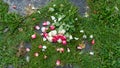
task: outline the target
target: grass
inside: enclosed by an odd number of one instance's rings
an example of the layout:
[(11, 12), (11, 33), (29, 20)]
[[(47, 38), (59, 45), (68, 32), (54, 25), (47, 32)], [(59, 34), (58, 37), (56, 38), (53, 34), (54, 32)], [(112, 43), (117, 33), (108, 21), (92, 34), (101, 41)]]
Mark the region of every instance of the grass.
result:
[[(12, 13), (8, 13), (8, 5), (0, 1), (0, 48), (0, 58), (1, 62), (0, 63), (0, 67), (2, 67), (6, 65), (12, 64), (16, 67), (14, 68), (47, 68), (45, 67), (51, 68), (55, 67), (55, 63), (57, 59), (60, 59), (61, 60), (63, 64), (69, 63), (76, 64), (80, 65), (81, 68), (119, 68), (120, 66), (120, 40), (120, 19), (119, 21), (120, 15), (120, 11), (115, 9), (115, 7), (119, 7), (117, 8), (120, 9), (120, 4), (119, 0), (114, 0), (116, 1), (110, 0), (87, 0), (88, 6), (89, 4), (90, 9), (89, 13), (90, 17), (86, 18), (82, 17), (81, 18), (77, 12), (78, 9), (73, 5), (66, 0), (54, 0), (54, 1), (50, 3), (44, 7), (38, 10), (39, 11), (42, 13), (40, 15), (38, 12), (34, 13), (30, 16), (26, 17), (19, 16), (18, 14)], [(81, 41), (82, 40), (76, 41), (72, 41), (66, 46), (70, 48), (71, 48), (71, 52), (69, 53), (66, 52), (61, 54), (61, 53), (56, 52), (55, 48), (58, 47), (62, 47), (67, 48), (64, 46), (59, 45), (61, 44), (52, 44), (48, 42), (43, 42), (41, 36), (37, 33), (38, 38), (34, 40), (31, 40), (31, 35), (36, 32), (33, 28), (36, 24), (40, 23), (45, 20), (49, 20), (52, 21), (50, 18), (50, 16), (54, 16), (55, 14), (56, 13), (60, 14), (62, 13), (67, 15), (65, 19), (64, 17), (63, 21), (69, 22), (70, 21), (75, 22), (74, 25), (76, 30), (73, 36), (82, 38), (80, 37), (83, 35), (78, 32), (82, 29), (84, 30), (86, 35), (88, 36), (92, 34), (94, 35), (96, 43), (95, 44), (93, 47), (93, 49), (95, 53), (95, 55), (91, 56), (87, 53), (79, 54), (79, 51), (76, 51), (76, 47)], [(24, 57), (22, 58), (20, 58), (16, 57), (16, 51), (15, 47), (23, 40), (32, 44), (32, 48), (29, 54), (30, 56), (30, 62), (28, 63), (26, 62)], [(39, 50), (38, 49), (38, 45), (41, 44), (42, 44), (47, 46), (48, 48), (46, 52), (42, 52)], [(55, 10), (54, 12), (50, 12), (48, 11), (49, 7), (52, 7), (55, 3), (56, 5)], [(34, 52), (40, 52), (40, 56), (38, 57), (34, 57)], [(9, 29), (9, 31), (7, 33), (3, 33), (3, 31), (7, 26)], [(48, 59), (46, 60), (42, 59), (44, 55), (48, 55)], [(23, 32), (19, 32), (18, 28), (23, 28)], [(61, 9), (60, 5), (62, 4), (64, 5)], [(32, 20), (32, 18), (36, 18), (36, 20)], [(73, 20), (76, 18), (78, 18), (78, 20)], [(71, 10), (71, 12), (67, 12), (70, 10)], [(88, 39), (89, 41), (92, 39)]]

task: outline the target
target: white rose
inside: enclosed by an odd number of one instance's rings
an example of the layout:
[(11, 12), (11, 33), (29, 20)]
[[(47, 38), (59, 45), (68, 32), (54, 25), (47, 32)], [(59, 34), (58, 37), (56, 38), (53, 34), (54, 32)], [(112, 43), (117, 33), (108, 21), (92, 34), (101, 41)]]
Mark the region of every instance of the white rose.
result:
[(54, 30), (52, 32), (51, 30), (51, 35), (54, 36), (58, 33), (56, 32), (58, 31)]
[(63, 29), (64, 30), (59, 30), (58, 33), (61, 34), (65, 34), (66, 31)]
[(52, 37), (47, 37), (48, 41), (51, 42), (52, 42)]

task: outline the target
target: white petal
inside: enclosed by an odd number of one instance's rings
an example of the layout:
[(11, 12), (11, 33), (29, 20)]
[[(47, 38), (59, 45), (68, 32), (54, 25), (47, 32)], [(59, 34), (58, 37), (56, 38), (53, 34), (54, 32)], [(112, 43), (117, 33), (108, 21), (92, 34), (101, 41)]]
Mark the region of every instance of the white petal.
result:
[(69, 38), (71, 41), (73, 39), (72, 35), (70, 35)]
[(28, 56), (26, 56), (26, 61), (29, 62), (30, 61), (30, 57)]
[(44, 49), (47, 49), (47, 47), (45, 46), (41, 47)]
[(51, 19), (53, 20), (57, 19), (53, 16), (51, 16)]
[(66, 31), (63, 29), (64, 30), (59, 30), (58, 33), (61, 34), (65, 34)]
[(80, 33), (84, 33), (84, 30), (80, 30)]
[(90, 35), (91, 40), (93, 37), (93, 35)]
[(60, 39), (58, 39), (57, 42), (60, 43), (63, 41)]
[(75, 40), (78, 40), (80, 38), (74, 37)]
[(48, 41), (51, 42), (52, 42), (52, 37), (47, 37)]
[(90, 55), (94, 55), (94, 52), (89, 52)]
[(88, 37), (85, 35), (83, 35), (83, 38), (86, 39)]
[(45, 26), (44, 28), (43, 26), (41, 29), (42, 32), (45, 32), (46, 30)]
[(51, 35), (54, 36), (58, 33), (56, 32), (58, 31), (54, 30), (52, 32), (51, 30)]
[(43, 37), (43, 41), (46, 41), (48, 39), (44, 38)]

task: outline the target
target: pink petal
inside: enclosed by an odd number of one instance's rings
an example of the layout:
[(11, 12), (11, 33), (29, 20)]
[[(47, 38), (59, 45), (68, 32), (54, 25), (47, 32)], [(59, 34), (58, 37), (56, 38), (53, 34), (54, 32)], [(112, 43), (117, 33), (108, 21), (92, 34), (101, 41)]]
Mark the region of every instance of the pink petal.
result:
[(48, 35), (48, 33), (45, 33), (44, 31), (43, 36), (46, 38)]
[(92, 46), (93, 45), (95, 44), (95, 40), (93, 39), (91, 42)]
[(33, 54), (35, 55), (33, 56), (38, 57), (39, 55), (39, 53), (37, 52)]
[(50, 28), (50, 30), (54, 30), (55, 28), (55, 26), (51, 25)]
[(33, 39), (37, 38), (36, 37), (36, 34), (34, 34), (30, 37)]
[(36, 25), (34, 28), (37, 30), (41, 29), (40, 28), (40, 26)]
[(56, 63), (57, 67), (58, 66), (61, 64), (60, 60), (57, 60)]
[(62, 42), (63, 45), (66, 45), (67, 43), (66, 39), (65, 41), (64, 39)]
[(41, 25), (46, 26), (47, 26), (47, 22), (45, 22)]
[(40, 45), (37, 47), (41, 49), (41, 48), (44, 46)]
[(26, 48), (26, 51), (29, 52), (31, 50), (28, 48)]

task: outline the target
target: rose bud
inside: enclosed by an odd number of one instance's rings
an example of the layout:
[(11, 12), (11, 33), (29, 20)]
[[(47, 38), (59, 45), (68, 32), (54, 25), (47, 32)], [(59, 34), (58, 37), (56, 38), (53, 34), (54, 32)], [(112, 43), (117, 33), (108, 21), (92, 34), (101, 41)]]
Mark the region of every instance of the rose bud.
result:
[(54, 30), (55, 28), (55, 26), (51, 25), (50, 28), (50, 30)]
[(95, 44), (95, 40), (93, 39), (91, 42), (92, 46), (93, 45)]
[(36, 30), (40, 30), (40, 26), (37, 25), (34, 27)]
[(36, 34), (34, 34), (30, 37), (33, 39), (37, 38), (36, 37)]
[(56, 63), (57, 67), (58, 66), (61, 64), (60, 60), (57, 60)]
[(33, 54), (35, 55), (33, 56), (38, 57), (39, 55), (39, 53), (37, 52)]

